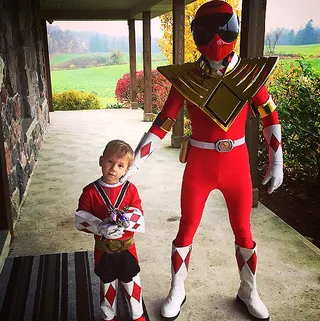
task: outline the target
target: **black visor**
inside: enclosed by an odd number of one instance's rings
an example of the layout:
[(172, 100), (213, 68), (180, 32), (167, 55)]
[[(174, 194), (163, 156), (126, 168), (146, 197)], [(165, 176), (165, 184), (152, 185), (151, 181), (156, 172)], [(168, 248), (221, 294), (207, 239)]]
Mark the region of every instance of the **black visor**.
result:
[(191, 28), (194, 40), (197, 45), (205, 45), (209, 43), (212, 39), (214, 34), (218, 33), (222, 40), (229, 43), (233, 42), (237, 37), (239, 33), (239, 29), (238, 18), (235, 13), (231, 14), (225, 13), (217, 13), (211, 15), (200, 17), (192, 21)]

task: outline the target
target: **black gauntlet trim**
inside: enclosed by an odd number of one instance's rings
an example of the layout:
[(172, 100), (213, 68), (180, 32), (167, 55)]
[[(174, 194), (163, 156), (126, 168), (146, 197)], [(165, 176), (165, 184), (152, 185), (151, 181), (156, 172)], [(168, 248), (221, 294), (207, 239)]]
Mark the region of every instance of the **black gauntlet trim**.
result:
[(161, 117), (159, 113), (154, 121), (155, 126), (156, 125), (166, 132), (169, 132), (172, 128), (175, 122), (175, 120), (170, 118), (168, 118), (164, 120)]

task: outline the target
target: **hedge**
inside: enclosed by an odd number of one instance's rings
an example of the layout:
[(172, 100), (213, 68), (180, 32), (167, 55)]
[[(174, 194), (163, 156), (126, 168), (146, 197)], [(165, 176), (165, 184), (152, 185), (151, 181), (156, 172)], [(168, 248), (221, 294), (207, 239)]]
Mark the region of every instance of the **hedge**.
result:
[(69, 90), (61, 93), (57, 93), (53, 94), (53, 104), (54, 110), (76, 110), (95, 109), (100, 109), (100, 104), (99, 100), (95, 94), (91, 93), (73, 90)]

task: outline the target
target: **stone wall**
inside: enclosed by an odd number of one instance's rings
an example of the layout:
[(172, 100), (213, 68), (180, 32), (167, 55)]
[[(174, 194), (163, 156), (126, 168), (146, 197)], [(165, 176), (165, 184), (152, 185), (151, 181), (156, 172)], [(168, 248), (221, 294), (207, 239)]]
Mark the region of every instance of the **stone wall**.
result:
[(45, 77), (42, 22), (39, 16), (39, 0), (0, 0), (0, 70), (1, 100), (1, 122), (3, 127), (4, 145), (10, 194), (12, 205), (13, 219), (17, 218), (32, 173), (35, 167), (38, 155), (49, 120), (49, 115)]

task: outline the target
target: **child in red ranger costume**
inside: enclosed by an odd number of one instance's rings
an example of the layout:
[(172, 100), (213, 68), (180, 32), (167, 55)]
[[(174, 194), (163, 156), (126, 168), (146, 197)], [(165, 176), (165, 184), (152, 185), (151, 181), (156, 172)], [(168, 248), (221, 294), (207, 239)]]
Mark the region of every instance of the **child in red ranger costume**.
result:
[(144, 232), (144, 219), (141, 201), (136, 187), (128, 181), (124, 183), (119, 182), (119, 178), (123, 176), (132, 162), (134, 157), (133, 149), (126, 143), (120, 140), (113, 140), (108, 143), (99, 161), (102, 171), (102, 177), (84, 188), (79, 200), (78, 209), (75, 214), (76, 226), (78, 230), (94, 234), (95, 242), (95, 272), (101, 280), (101, 311), (103, 320), (116, 321), (117, 289), (121, 282), (125, 290), (132, 311), (132, 321), (146, 321), (143, 313), (141, 283), (139, 274), (140, 270), (134, 239), (134, 232)]

